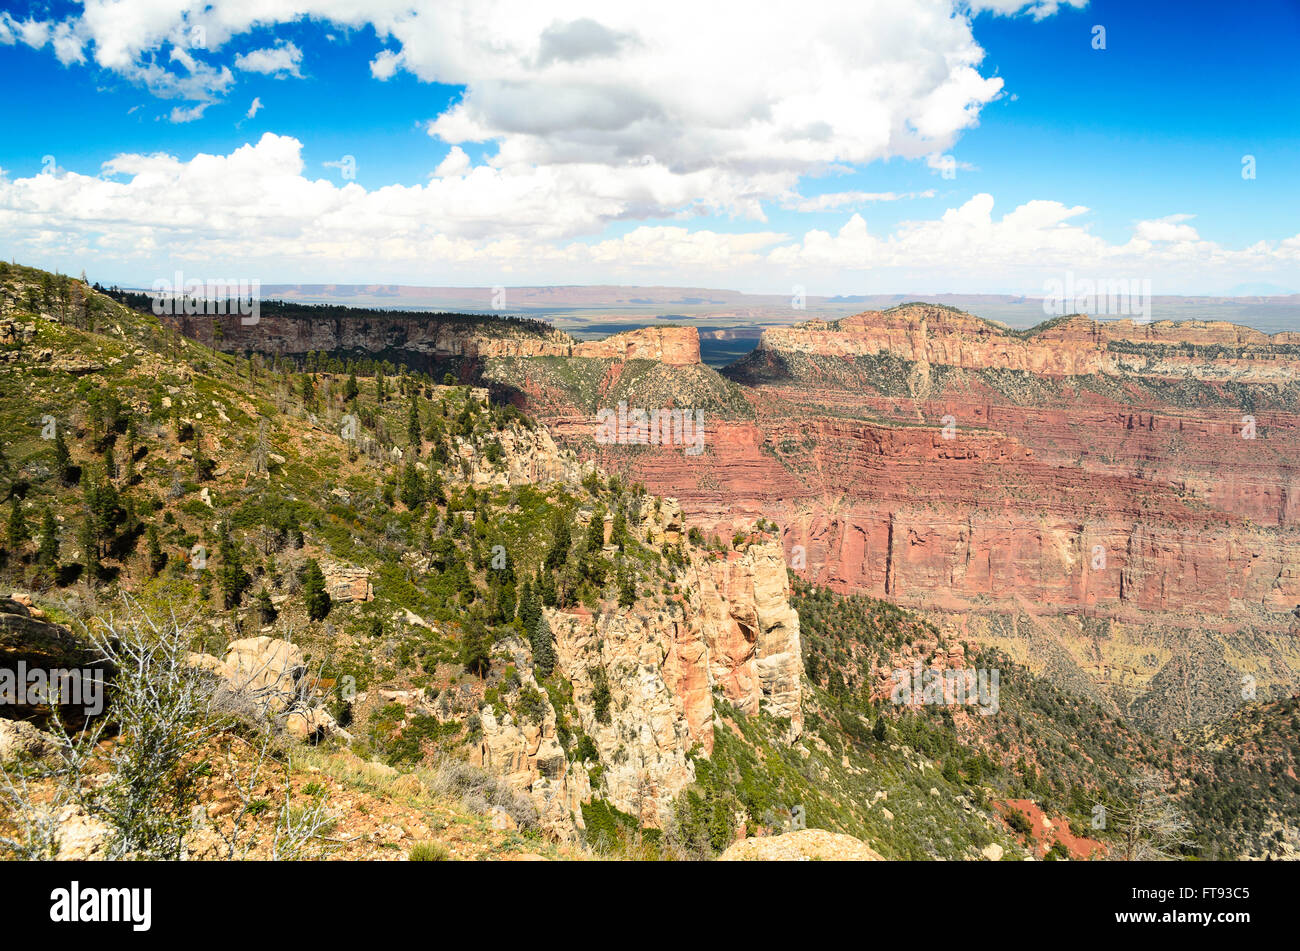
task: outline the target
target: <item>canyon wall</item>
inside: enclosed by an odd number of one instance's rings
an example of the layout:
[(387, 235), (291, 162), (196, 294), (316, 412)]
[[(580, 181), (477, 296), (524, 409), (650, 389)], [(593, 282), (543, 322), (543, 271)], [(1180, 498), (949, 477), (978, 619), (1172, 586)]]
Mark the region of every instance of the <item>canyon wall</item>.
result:
[[(1135, 322), (1129, 319), (1101, 323), (1080, 315), (1060, 318), (1033, 332), (1013, 332), (1000, 325), (949, 308), (931, 305), (907, 305), (887, 311), (858, 314), (833, 322), (813, 320), (787, 328), (767, 329), (762, 334), (758, 350), (852, 358), (886, 353), (911, 362), (971, 369), (1001, 369), (1060, 376), (1103, 374), (1114, 376), (1134, 374), (1261, 382), (1288, 382), (1296, 370), (1300, 333), (1267, 334), (1226, 322)], [(1191, 348), (1204, 348), (1210, 353), (1185, 352)]]
[(245, 324), (239, 315), (179, 315), (162, 319), (187, 336), (222, 351), (290, 355), (310, 353), (403, 351), (436, 358), (540, 357), (544, 356), (655, 360), (671, 366), (700, 364), (699, 336), (693, 327), (654, 327), (638, 329), (593, 341), (578, 341), (540, 321), (508, 322), (502, 319), (421, 314), (407, 318), (395, 316), (317, 317), (261, 316), (256, 323)]

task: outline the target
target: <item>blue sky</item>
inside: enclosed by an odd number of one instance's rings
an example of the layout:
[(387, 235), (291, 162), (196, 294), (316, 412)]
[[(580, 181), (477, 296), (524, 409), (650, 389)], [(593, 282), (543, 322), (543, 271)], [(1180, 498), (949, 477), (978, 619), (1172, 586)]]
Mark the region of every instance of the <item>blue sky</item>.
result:
[[(508, 0), (469, 4), (475, 24), (456, 4), (267, 0), (256, 23), (224, 4), (119, 2), (114, 18), (101, 15), (108, 0), (25, 7), (21, 0), (0, 18), (0, 75), (10, 112), (0, 150), (0, 252), (33, 263), (143, 285), (177, 268), (279, 281), (395, 281), (430, 284), (589, 283), (695, 284), (779, 292), (798, 282), (814, 293), (945, 291), (1034, 293), (1065, 270), (1101, 277), (1153, 277), (1156, 293), (1221, 293), (1245, 283), (1300, 291), (1300, 3), (1264, 0), (1227, 11), (1209, 2), (1032, 4), (987, 0), (982, 13), (942, 0), (829, 4), (795, 23), (740, 22), (725, 3), (707, 20), (689, 4), (666, 4), (657, 24), (616, 3), (515, 4)], [(1255, 178), (1241, 175), (1246, 155), (1254, 156)], [(829, 207), (801, 211), (825, 195)]]

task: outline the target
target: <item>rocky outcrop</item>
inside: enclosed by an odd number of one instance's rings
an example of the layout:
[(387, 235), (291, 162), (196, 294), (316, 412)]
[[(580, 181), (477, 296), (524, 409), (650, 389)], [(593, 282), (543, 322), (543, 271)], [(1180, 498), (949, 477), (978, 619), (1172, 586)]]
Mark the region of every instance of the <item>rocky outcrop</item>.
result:
[[(582, 827), (581, 804), (592, 796), (588, 772), (579, 764), (570, 764), (557, 736), (555, 711), (548, 698), (545, 704), (545, 713), (540, 722), (517, 722), (508, 712), (499, 719), (491, 706), (485, 706), (480, 713), (482, 738), (471, 753), (471, 763), (503, 775), (513, 787), (529, 794), (537, 811), (539, 824), (543, 830), (560, 839), (570, 838), (574, 830)], [(538, 689), (531, 673), (526, 671), (523, 676), (531, 688)]]
[(53, 738), (25, 721), (0, 719), (0, 762), (21, 758), (40, 757), (54, 750)]
[[(744, 711), (789, 719), (789, 739), (802, 732), (801, 661), (798, 618), (789, 604), (784, 560), (775, 539), (763, 539), (723, 558), (695, 550), (685, 578), (693, 593), (689, 601), (640, 602), (628, 609), (603, 611), (595, 616), (584, 609), (546, 612), (555, 637), (559, 667), (572, 685), (583, 728), (599, 750), (606, 797), (618, 808), (656, 826), (669, 819), (673, 797), (696, 778), (691, 754), (711, 755), (714, 742), (715, 692)], [(674, 518), (671, 505), (658, 517)]]
[(751, 714), (762, 712), (791, 720), (791, 737), (802, 732), (801, 687), (802, 664), (799, 633), (799, 618), (787, 599), (789, 588), (784, 554), (777, 543), (765, 541), (748, 545), (743, 552), (730, 551), (720, 558), (707, 553), (692, 560), (691, 589), (699, 594), (697, 618), (707, 646), (711, 684), (718, 686), (727, 699)]
[(373, 586), (370, 580), (371, 573), (368, 569), (338, 564), (325, 564), (321, 566), (325, 582), (326, 590), (333, 602), (367, 602), (373, 600)]
[(807, 829), (788, 832), (781, 835), (743, 839), (728, 847), (719, 858), (719, 861), (884, 861), (883, 857), (864, 842), (852, 836), (819, 829)]
[(282, 727), (289, 735), (301, 740), (314, 742), (334, 733), (347, 738), (327, 711), (321, 707), (314, 695), (314, 687), (305, 658), (299, 647), (287, 641), (266, 636), (232, 640), (223, 659), (204, 653), (192, 653), (189, 659), (190, 665), (209, 671), (221, 679), (222, 689), (217, 698), (218, 707), (229, 712), (266, 718)]
[(88, 645), (64, 626), (48, 621), (44, 613), (34, 606), (26, 595), (16, 593), (11, 597), (0, 597), (0, 667), (12, 668), (20, 661), (25, 661), (30, 666), (49, 667), (77, 667), (91, 662), (92, 658)]
[(468, 481), (476, 488), (493, 486), (502, 488), (529, 485), (543, 486), (558, 482), (576, 485), (591, 468), (590, 464), (583, 464), (571, 450), (559, 448), (548, 431), (540, 426), (532, 429), (515, 425), (497, 433), (495, 439), (501, 451), (493, 457), (485, 446), (476, 445), (457, 436), (458, 455), (468, 470)]

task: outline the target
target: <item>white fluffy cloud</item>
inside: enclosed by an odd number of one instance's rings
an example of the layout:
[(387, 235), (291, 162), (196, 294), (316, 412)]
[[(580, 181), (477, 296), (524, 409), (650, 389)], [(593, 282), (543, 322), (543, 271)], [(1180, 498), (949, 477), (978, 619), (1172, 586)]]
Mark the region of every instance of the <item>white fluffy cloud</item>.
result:
[[(161, 97), (191, 99), (192, 107), (174, 111), (175, 121), (191, 119), (230, 90), (236, 70), (284, 77), (301, 75), (303, 52), (289, 41), (232, 56), (226, 54), (232, 40), (271, 26), (306, 20), (348, 28), (371, 26), (387, 47), (370, 62), (373, 78), (385, 80), (404, 70), (424, 81), (462, 85), (465, 91), (448, 110), (425, 118), (429, 132), (450, 146), (494, 142), (492, 167), (525, 183), (547, 174), (563, 180), (560, 190), (594, 182), (621, 214), (663, 217), (702, 209), (763, 220), (762, 201), (793, 191), (802, 175), (894, 157), (915, 158), (945, 152), (1002, 90), (1002, 79), (980, 74), (983, 51), (972, 35), (966, 0), (843, 0), (809, 5), (775, 23), (745, 0), (662, 0), (649, 16), (641, 0), (341, 0), (261, 0), (257, 3), (211, 3), (206, 0), (85, 0), (81, 14), (62, 21), (0, 19), (9, 40), (41, 47), (61, 36), (60, 59), (87, 59), (139, 82)], [(998, 4), (998, 12), (1040, 12), (1043, 3)]]
[(302, 58), (301, 50), (292, 42), (286, 42), (274, 47), (258, 49), (245, 54), (235, 55), (234, 64), (236, 69), (247, 72), (254, 72), (273, 76), (277, 78), (301, 77), (300, 67)]
[[(589, 282), (594, 272), (611, 281), (723, 285), (768, 291), (801, 281), (832, 294), (907, 287), (918, 290), (1001, 289), (1038, 293), (1044, 277), (1064, 272), (1150, 278), (1173, 293), (1177, 275), (1222, 276), (1225, 288), (1247, 276), (1273, 276), (1293, 285), (1300, 270), (1300, 237), (1233, 250), (1199, 238), (1182, 215), (1136, 223), (1127, 242), (1110, 243), (1088, 230), (1088, 209), (1048, 200), (1030, 201), (996, 216), (992, 196), (981, 193), (931, 219), (905, 222), (888, 233), (873, 233), (859, 213), (834, 232), (815, 230), (796, 236), (770, 230), (726, 230), (675, 225), (642, 225), (597, 241), (586, 238), (626, 214), (626, 200), (608, 198), (609, 170), (599, 165), (536, 169), (529, 177), (470, 162), (454, 150), (427, 184), (366, 189), (354, 181), (308, 176), (297, 139), (269, 134), (226, 155), (199, 154), (186, 161), (164, 154), (117, 156), (95, 177), (62, 170), (13, 180), (0, 174), (0, 232), (11, 236), (10, 253), (29, 260), (56, 258), (146, 283), (178, 266), (201, 273), (244, 273), (267, 281), (302, 280), (439, 282), (472, 284)], [(648, 204), (662, 203), (679, 183), (659, 167), (645, 166), (640, 180)], [(999, 288), (977, 283), (995, 273)]]

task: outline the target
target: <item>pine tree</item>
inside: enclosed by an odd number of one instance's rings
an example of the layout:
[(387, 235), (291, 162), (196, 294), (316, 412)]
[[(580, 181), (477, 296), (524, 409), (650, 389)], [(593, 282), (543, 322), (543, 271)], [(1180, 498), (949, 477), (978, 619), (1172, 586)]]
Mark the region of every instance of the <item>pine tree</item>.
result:
[(252, 581), (243, 568), (240, 546), (234, 541), (227, 527), (223, 522), (219, 544), (219, 555), (222, 562), (218, 577), (219, 584), (223, 598), (223, 607), (228, 610), (238, 607), (242, 599), (243, 593)]
[(447, 505), (444, 487), (440, 474), (431, 466), (426, 493), (426, 498), (438, 505)]
[(46, 506), (43, 511), (41, 525), (41, 538), (36, 557), (37, 564), (53, 568), (57, 565), (59, 549), (58, 528), (57, 523), (50, 508)]
[(343, 398), (345, 403), (349, 403), (355, 401), (359, 395), (359, 388), (355, 373), (353, 371), (349, 376), (344, 389)]
[(125, 483), (129, 486), (135, 483), (136, 475), (135, 460), (137, 437), (136, 423), (132, 419), (128, 424), (126, 435), (127, 439), (127, 454), (123, 476)]
[(71, 461), (70, 454), (65, 441), (62, 427), (56, 423), (54, 441), (55, 467), (61, 481), (66, 484), (70, 479)]
[(87, 512), (83, 522), (80, 534), (80, 542), (83, 549), (83, 563), (87, 579), (92, 583), (98, 578), (101, 567), (100, 563), (94, 516), (91, 512)]
[(525, 580), (519, 600), (518, 616), (523, 630), (531, 634), (538, 621), (542, 616), (538, 599), (531, 581)]
[(421, 446), (421, 429), (418, 404), (418, 394), (413, 394), (411, 398), (408, 422), (408, 436), (412, 453), (418, 456)]
[(535, 623), (530, 631), (535, 675), (539, 678), (545, 678), (553, 672), (557, 660), (554, 645), (553, 633), (544, 616), (539, 612)]
[(622, 607), (629, 607), (634, 604), (637, 598), (637, 589), (634, 576), (624, 563), (620, 563), (618, 573), (619, 595), (619, 602)]
[(419, 472), (416, 467), (414, 456), (410, 456), (406, 460), (403, 471), (401, 486), (401, 500), (408, 510), (414, 511), (423, 504), (425, 487)]
[(7, 542), (10, 549), (17, 552), (31, 537), (31, 532), (26, 522), (21, 503), (17, 495), (13, 495), (11, 499), (11, 506), (7, 528)]
[(156, 577), (166, 565), (168, 557), (161, 549), (157, 527), (151, 524), (147, 530), (147, 563), (149, 574)]
[(309, 617), (312, 621), (324, 619), (328, 614), (332, 606), (330, 597), (326, 589), (324, 576), (316, 559), (308, 559), (305, 565), (302, 579), (303, 583), (304, 601)]
[(461, 641), (460, 660), (469, 672), (481, 677), (486, 676), (490, 666), (490, 638), (482, 623), (475, 620), (470, 622)]
[(545, 561), (545, 568), (551, 572), (557, 571), (565, 564), (571, 545), (571, 531), (569, 522), (564, 512), (558, 512), (555, 517), (553, 525), (553, 542)]
[(539, 576), (537, 588), (538, 594), (543, 604), (549, 607), (557, 607), (558, 595), (553, 574), (548, 571), (543, 571)]
[(301, 377), (300, 384), (300, 396), (305, 407), (314, 410), (316, 407), (316, 397), (314, 384), (310, 375), (305, 374)]
[(260, 622), (263, 626), (271, 624), (275, 621), (277, 614), (270, 594), (264, 586), (259, 592), (257, 599), (257, 606)]

